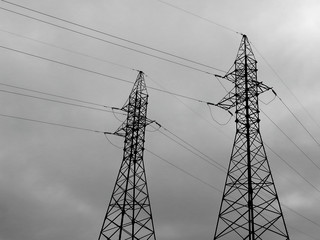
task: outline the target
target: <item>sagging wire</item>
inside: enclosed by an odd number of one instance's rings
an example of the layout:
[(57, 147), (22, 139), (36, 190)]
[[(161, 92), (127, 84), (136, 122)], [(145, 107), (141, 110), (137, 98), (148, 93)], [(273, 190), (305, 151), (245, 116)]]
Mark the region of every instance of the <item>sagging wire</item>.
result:
[(215, 77), (223, 88), (224, 88), (224, 89), (227, 93), (228, 91), (222, 83), (219, 78), (222, 77), (218, 75), (214, 75)]
[[(148, 85), (148, 89), (150, 89), (165, 93), (178, 97), (179, 97), (191, 100), (201, 103), (205, 103), (205, 101), (192, 97), (191, 97), (184, 95), (168, 91), (168, 90), (156, 81), (151, 77), (149, 75), (145, 74), (146, 77), (148, 78), (154, 83), (161, 88), (161, 89), (149, 86)], [(182, 101), (177, 98), (181, 103), (185, 105)]]
[(139, 71), (135, 69), (128, 66), (117, 63), (107, 60), (92, 56), (91, 55), (76, 51), (71, 50), (67, 48), (61, 47), (57, 45), (52, 44), (47, 42), (42, 41), (32, 38), (26, 36), (11, 32), (6, 30), (0, 29), (1, 32), (4, 32), (13, 36), (26, 39), (30, 41), (38, 42), (38, 43), (55, 48), (68, 52), (82, 56), (96, 60), (102, 62), (108, 63), (122, 68), (131, 70), (135, 71)]
[[(162, 128), (165, 131), (169, 133), (177, 139), (178, 139), (182, 142), (179, 142), (173, 138), (163, 132), (159, 130), (160, 133), (166, 137), (170, 139), (185, 149), (203, 160), (211, 165), (215, 167), (219, 170), (225, 173), (225, 167), (218, 162), (208, 156), (180, 137), (175, 134), (171, 131), (164, 127), (160, 124), (156, 122), (158, 126)], [(184, 144), (180, 143), (183, 142)]]
[(214, 117), (212, 113), (212, 111), (208, 103), (207, 104), (207, 105), (209, 109), (210, 114), (213, 121), (217, 123), (219, 125), (224, 126), (228, 124), (232, 118), (233, 116), (233, 115), (229, 110), (228, 112), (230, 115), (230, 117), (226, 123), (221, 123), (217, 121)]
[(184, 12), (188, 14), (201, 19), (217, 26), (224, 29), (229, 31), (240, 35), (244, 35), (244, 34), (231, 28), (216, 22), (209, 19), (196, 14), (183, 8), (177, 6), (172, 4), (165, 1), (160, 0), (156, 0), (159, 2), (176, 9), (180, 11)]
[(265, 105), (269, 105), (271, 103), (278, 97), (276, 93), (273, 89), (271, 89), (274, 94), (273, 100), (272, 98), (269, 102), (266, 103), (260, 99), (258, 100), (261, 102)]
[(316, 144), (319, 148), (320, 147), (320, 143), (319, 142), (313, 135), (304, 125), (300, 120), (289, 107), (282, 99), (283, 98), (280, 98), (277, 94), (277, 97), (284, 106), (294, 118), (299, 124), (306, 132), (312, 139)]
[(153, 120), (147, 125), (152, 125), (150, 124), (154, 123), (159, 127), (157, 128), (156, 128), (152, 126), (150, 126), (154, 128), (154, 130), (148, 130), (146, 129), (147, 132), (158, 132), (162, 126), (157, 122), (158, 121)]
[[(119, 119), (116, 115), (114, 111), (115, 110), (123, 110), (116, 107), (111, 107), (112, 112), (114, 116), (119, 122), (123, 122), (123, 120)], [(124, 113), (123, 115), (125, 115)]]
[(195, 179), (203, 184), (204, 184), (217, 191), (221, 193), (223, 192), (218, 188), (208, 183), (192, 174), (185, 170), (174, 164), (162, 157), (147, 149), (144, 150), (147, 152), (148, 152), (154, 156), (170, 165), (175, 168), (189, 176)]
[(103, 133), (105, 137), (111, 145), (119, 149), (121, 149), (123, 148), (116, 145), (113, 143), (112, 142), (107, 136), (107, 135), (111, 135), (120, 136), (114, 133), (109, 132), (105, 132)]

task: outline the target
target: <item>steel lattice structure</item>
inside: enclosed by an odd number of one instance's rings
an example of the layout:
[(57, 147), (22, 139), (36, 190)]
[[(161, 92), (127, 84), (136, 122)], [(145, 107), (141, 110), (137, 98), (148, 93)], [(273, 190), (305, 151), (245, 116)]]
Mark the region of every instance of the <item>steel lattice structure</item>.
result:
[(108, 208), (104, 219), (102, 228), (98, 239), (123, 240), (129, 239), (134, 240), (156, 240), (152, 214), (147, 184), (146, 175), (143, 157), (144, 152), (145, 132), (146, 127), (151, 121), (147, 119), (147, 113), (148, 95), (143, 72), (139, 71), (136, 81), (128, 99), (122, 110), (127, 112), (127, 117), (123, 124), (118, 128), (115, 134), (124, 136), (125, 140), (124, 139), (123, 159), (116, 181)]
[(261, 136), (259, 122), (260, 123), (258, 98), (260, 94), (271, 89), (271, 88), (262, 83), (257, 81), (257, 64), (247, 36), (243, 35), (234, 65), (234, 69), (226, 74), (223, 78), (233, 83), (234, 87), (216, 106), (229, 111), (230, 109), (235, 107), (236, 119), (236, 132), (230, 161), (227, 174), (221, 203), (216, 227), (215, 231), (214, 240), (221, 239), (231, 240), (242, 239), (254, 240), (259, 239), (273, 240), (274, 239), (280, 240), (281, 239), (290, 240), (272, 175)]

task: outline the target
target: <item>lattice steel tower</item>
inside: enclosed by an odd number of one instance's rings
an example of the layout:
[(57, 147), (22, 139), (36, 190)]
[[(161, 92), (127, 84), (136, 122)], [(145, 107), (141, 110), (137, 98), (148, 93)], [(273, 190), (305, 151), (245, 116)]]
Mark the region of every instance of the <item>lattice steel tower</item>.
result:
[(116, 130), (115, 134), (125, 137), (122, 163), (116, 181), (108, 208), (104, 219), (102, 228), (100, 232), (99, 239), (122, 240), (128, 239), (135, 240), (156, 240), (147, 183), (143, 156), (144, 152), (145, 132), (146, 125), (152, 122), (147, 119), (147, 113), (148, 95), (143, 72), (140, 71), (137, 78), (128, 100), (121, 110), (127, 111), (127, 117), (123, 124)]
[(214, 240), (221, 239), (231, 240), (244, 239), (251, 240), (264, 239), (268, 240), (279, 239), (289, 240), (289, 236), (276, 190), (263, 143), (261, 136), (259, 124), (260, 120), (259, 115), (259, 107), (258, 98), (260, 94), (271, 89), (271, 88), (262, 83), (257, 81), (257, 64), (247, 36), (243, 35), (234, 65), (234, 70), (228, 72), (223, 78), (233, 83), (234, 87), (219, 103), (215, 105), (229, 111), (231, 108), (235, 107), (236, 121), (236, 132), (221, 203), (214, 238)]

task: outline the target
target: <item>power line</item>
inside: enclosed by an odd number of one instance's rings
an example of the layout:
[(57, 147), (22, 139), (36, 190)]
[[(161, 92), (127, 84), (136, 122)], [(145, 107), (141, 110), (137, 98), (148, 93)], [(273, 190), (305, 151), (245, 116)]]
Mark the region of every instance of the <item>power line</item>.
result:
[(312, 236), (294, 227), (290, 226), (287, 226), (290, 228), (296, 231), (297, 232), (301, 233), (302, 234), (309, 237), (310, 238), (315, 240), (319, 240), (320, 239), (316, 239)]
[(30, 56), (36, 58), (51, 62), (62, 65), (79, 70), (91, 73), (105, 77), (111, 78), (116, 80), (128, 83), (133, 84), (133, 82), (116, 77), (101, 73), (91, 70), (80, 67), (73, 65), (65, 63), (55, 60), (43, 57), (22, 51), (15, 49), (3, 46), (0, 45), (0, 48), (6, 49), (7, 50), (14, 51), (14, 52)]
[(195, 155), (206, 162), (220, 170), (220, 171), (224, 172), (226, 171), (220, 168), (222, 167), (219, 167), (214, 164), (210, 161), (209, 161), (205, 158), (189, 148), (182, 144), (177, 141), (171, 137), (161, 131), (159, 131), (160, 133), (168, 138), (188, 151)]
[(37, 93), (49, 96), (60, 98), (62, 99), (74, 101), (82, 103), (89, 104), (95, 106), (97, 106), (105, 108), (113, 109), (114, 108), (106, 105), (105, 105), (92, 102), (82, 100), (74, 98), (67, 97), (59, 95), (46, 92), (32, 89), (23, 87), (15, 86), (17, 85), (8, 84), (1, 82), (0, 81), (0, 85), (4, 86), (21, 90)]
[(308, 218), (301, 214), (289, 207), (284, 204), (282, 204), (283, 206), (297, 215), (312, 223), (319, 228), (320, 228), (320, 224), (318, 224), (318, 223), (314, 221), (309, 218)]
[(285, 107), (295, 119), (308, 134), (313, 140), (317, 145), (319, 148), (320, 146), (320, 144), (311, 133), (304, 125), (299, 119), (288, 106), (279, 96), (277, 96), (278, 98)]
[[(133, 84), (133, 82), (117, 77), (106, 74), (80, 67), (70, 64), (44, 57), (30, 53), (23, 51), (15, 49), (0, 45), (0, 49), (1, 48), (18, 53), (43, 60), (55, 63), (55, 64), (64, 65), (64, 66), (83, 71), (105, 77), (109, 78), (123, 82), (131, 84)], [(147, 87), (150, 89), (161, 92), (191, 100), (203, 103), (207, 103), (205, 101), (191, 97), (184, 95), (160, 89), (153, 87)]]
[(320, 193), (320, 190), (307, 179), (300, 173), (291, 165), (282, 157), (269, 146), (266, 144), (264, 145), (274, 154), (283, 162), (293, 171), (303, 180), (308, 184), (315, 190)]
[(166, 90), (161, 89), (148, 86), (148, 89), (156, 90), (156, 91), (165, 93), (179, 97), (194, 101), (202, 103), (206, 103), (206, 101), (198, 99), (184, 95), (176, 93), (171, 92)]
[[(129, 47), (116, 43), (97, 37), (78, 31), (52, 23), (33, 17), (29, 16), (25, 14), (19, 13), (15, 11), (0, 7), (0, 9), (31, 19), (47, 24), (53, 26), (84, 36), (97, 40), (119, 47), (129, 50), (148, 56), (165, 61), (171, 63), (187, 68), (200, 72), (211, 75), (214, 75), (214, 73), (202, 70), (198, 68), (194, 67), (165, 58), (157, 56), (156, 55), (145, 52)], [(225, 71), (219, 69), (215, 69), (216, 71), (225, 72)]]
[(214, 117), (212, 113), (212, 111), (209, 104), (207, 104), (209, 110), (212, 120), (221, 126), (224, 126), (228, 124), (231, 120), (233, 115), (231, 113), (229, 118), (225, 123), (221, 123), (217, 121)]
[[(146, 75), (150, 80), (161, 88), (161, 90), (157, 89), (157, 91), (159, 91), (170, 94), (171, 95), (177, 100), (194, 114), (198, 117), (205, 121), (210, 125), (214, 127), (215, 129), (228, 138), (228, 136), (219, 128), (218, 128), (210, 121), (194, 110), (189, 106), (186, 104), (181, 100), (178, 97), (184, 98), (189, 100), (193, 100), (198, 102), (207, 104), (207, 101), (196, 99), (179, 94), (174, 94), (176, 93), (171, 94), (171, 92), (167, 91), (164, 87), (152, 78), (150, 76)], [(151, 87), (147, 87), (152, 89), (154, 89)]]
[[(46, 45), (56, 48), (66, 51), (76, 54), (94, 59), (99, 61), (104, 62), (118, 66), (124, 68), (131, 70), (137, 71), (139, 71), (135, 69), (124, 65), (98, 58), (85, 54), (65, 48), (52, 44), (46, 43), (48, 42), (41, 41), (31, 38), (21, 35), (4, 30), (1, 30), (0, 28), (0, 31), (8, 33), (13, 35), (16, 36), (34, 41)], [(191, 97), (180, 94), (174, 93), (166, 90), (154, 88), (153, 87), (149, 87), (147, 88), (151, 89), (169, 94), (175, 95), (180, 97), (195, 101), (199, 102), (204, 103), (204, 101)], [(101, 106), (100, 103), (99, 106)], [(53, 94), (48, 94), (51, 95)], [(56, 96), (58, 95), (53, 95)], [(62, 96), (57, 96), (60, 97)], [(61, 97), (64, 98), (66, 97)], [(66, 98), (69, 99), (71, 98)], [(75, 99), (70, 99), (73, 100)], [(84, 102), (87, 103), (89, 102)], [(99, 104), (94, 104), (97, 105)]]
[(48, 46), (65, 51), (71, 53), (79, 55), (85, 57), (89, 58), (102, 62), (114, 65), (122, 68), (131, 70), (135, 71), (139, 71), (138, 70), (124, 65), (107, 60), (92, 56), (91, 55), (76, 51), (71, 50), (67, 48), (66, 48), (53, 44), (43, 41), (38, 40), (33, 38), (22, 35), (5, 30), (1, 29), (0, 30), (0, 31), (17, 37), (22, 38), (42, 44)]
[(111, 145), (119, 149), (123, 149), (123, 148), (118, 146), (111, 142), (111, 141), (107, 136), (107, 134), (104, 134), (105, 137)]
[(176, 9), (180, 11), (184, 12), (193, 16), (199, 18), (215, 25), (219, 27), (232, 32), (238, 34), (243, 35), (243, 34), (231, 28), (226, 26), (213, 21), (207, 18), (205, 18), (190, 11), (186, 10), (182, 8), (167, 2), (160, 0), (155, 0), (161, 3)]
[(316, 126), (320, 129), (320, 126), (318, 122), (314, 119), (310, 113), (306, 108), (301, 102), (298, 98), (288, 86), (285, 82), (277, 72), (271, 65), (267, 60), (259, 51), (252, 42), (250, 42), (254, 48), (267, 65), (278, 79), (285, 87), (291, 94), (304, 110), (312, 121), (313, 121)]
[(15, 119), (32, 122), (49, 125), (63, 127), (63, 128), (67, 128), (79, 130), (91, 132), (98, 133), (106, 134), (106, 132), (97, 130), (95, 130), (87, 128), (78, 127), (69, 125), (62, 124), (50, 122), (39, 120), (22, 117), (11, 115), (5, 114), (1, 114), (0, 112), (0, 116), (3, 117), (8, 118)]
[[(56, 100), (40, 97), (30, 95), (14, 92), (1, 89), (0, 88), (0, 92), (9, 93), (7, 94), (12, 94), (25, 97), (47, 101), (61, 104), (73, 106), (84, 108), (92, 110), (95, 110), (100, 111), (113, 113), (113, 111), (112, 110), (102, 109), (99, 108), (86, 106), (78, 104), (70, 103), (62, 101)], [(124, 115), (124, 113), (118, 113), (116, 114), (120, 114)]]
[(108, 33), (104, 31), (99, 30), (77, 23), (58, 17), (45, 13), (41, 11), (26, 7), (22, 5), (3, 0), (2, 1), (20, 8), (33, 12), (40, 14), (44, 16), (52, 18), (69, 24), (89, 30), (97, 33), (105, 35), (109, 37), (110, 37), (133, 44), (137, 46), (143, 47), (147, 49), (161, 53), (170, 56), (183, 60), (202, 66), (215, 70), (219, 71), (224, 72), (224, 71), (208, 65), (192, 60), (183, 57), (177, 56), (179, 55), (174, 54), (148, 46), (144, 44), (137, 43), (137, 42), (126, 39), (122, 37), (117, 36), (113, 34)]
[(307, 158), (319, 171), (320, 169), (320, 168), (306, 153), (291, 139), (277, 124), (265, 113), (261, 110), (260, 111), (277, 127), (278, 131), (279, 129), (283, 135), (286, 136), (287, 139), (293, 144), (294, 144), (294, 146)]
[[(185, 149), (198, 157), (216, 168), (224, 173), (226, 172), (225, 167), (208, 156), (187, 142), (171, 132), (168, 131), (171, 134), (177, 138), (185, 144), (193, 149), (194, 150), (192, 150), (179, 142), (173, 138), (169, 136), (160, 130), (159, 131), (160, 133), (174, 142)], [(162, 128), (164, 129), (163, 126)], [(165, 130), (167, 131), (167, 129)], [(202, 155), (199, 155), (200, 154)], [(204, 156), (206, 157), (203, 157)]]
[(144, 150), (148, 152), (149, 152), (149, 153), (163, 161), (177, 169), (182, 172), (186, 174), (196, 180), (208, 186), (216, 191), (220, 192), (221, 194), (222, 192), (222, 191), (216, 187), (208, 183), (192, 174), (185, 170), (172, 163), (160, 156), (154, 153), (147, 149)]
[(215, 77), (218, 81), (221, 86), (222, 86), (226, 93), (228, 93), (229, 92), (220, 80), (219, 76), (218, 78), (217, 75), (215, 75)]
[[(174, 137), (178, 139), (185, 144), (190, 147), (195, 151), (201, 154), (200, 156), (189, 149), (187, 150), (190, 151), (194, 154), (195, 154), (203, 160), (211, 165), (215, 167), (221, 171), (225, 173), (226, 172), (226, 168), (220, 163), (216, 161), (198, 149), (171, 131), (161, 125), (160, 125), (162, 129), (174, 136)], [(172, 138), (160, 131), (160, 133), (167, 137), (178, 144), (186, 149), (188, 149)], [(205, 158), (201, 157), (204, 156)]]

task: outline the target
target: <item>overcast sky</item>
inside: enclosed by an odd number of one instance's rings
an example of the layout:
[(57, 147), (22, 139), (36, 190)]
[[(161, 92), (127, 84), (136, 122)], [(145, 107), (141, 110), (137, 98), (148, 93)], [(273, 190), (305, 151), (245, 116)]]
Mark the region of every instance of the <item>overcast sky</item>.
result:
[[(102, 131), (115, 131), (124, 118), (120, 115), (118, 119), (111, 113), (51, 102), (10, 93), (7, 91), (62, 101), (66, 100), (3, 85), (11, 85), (115, 107), (122, 107), (131, 91), (132, 84), (33, 57), (3, 48), (9, 48), (134, 82), (137, 75), (136, 69), (145, 71), (147, 85), (206, 101), (217, 102), (225, 95), (225, 90), (212, 75), (190, 69), (28, 18), (16, 13), (24, 14), (92, 36), (218, 74), (222, 72), (193, 64), (85, 29), (0, 1), (0, 70), (0, 115), (0, 240), (80, 240), (97, 239), (122, 159), (123, 139), (110, 136), (111, 143), (100, 133), (42, 124), (4, 117), (8, 115)], [(264, 141), (272, 150), (266, 149), (291, 239), (319, 239), (320, 225), (320, 167), (319, 150), (320, 134), (319, 92), (320, 58), (320, 2), (316, 0), (246, 0), (242, 1), (228, 0), (167, 0), (167, 2), (208, 20), (202, 19), (156, 0), (11, 0), (17, 4), (92, 28), (226, 71), (230, 68), (235, 58), (242, 37), (234, 31), (247, 34), (258, 62), (258, 79), (274, 89), (312, 136), (299, 123), (277, 98), (268, 105), (261, 103), (261, 131)], [(149, 126), (146, 136), (146, 148), (203, 181), (199, 181), (145, 151), (145, 162), (156, 233), (158, 240), (212, 240), (222, 193), (203, 183), (205, 182), (222, 191), (226, 174), (188, 151)], [(204, 104), (149, 89), (148, 117), (155, 120), (214, 160), (227, 167), (231, 152), (235, 130), (234, 118), (227, 125), (218, 125), (228, 122), (229, 114), (220, 109), (212, 108), (213, 121), (208, 107)], [(264, 93), (260, 99), (266, 103), (273, 99), (273, 93)], [(69, 100), (69, 103), (93, 106)], [(231, 89), (231, 84), (223, 83), (225, 88)]]

